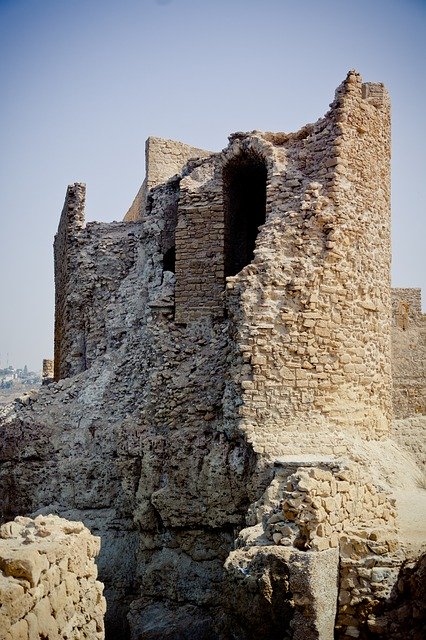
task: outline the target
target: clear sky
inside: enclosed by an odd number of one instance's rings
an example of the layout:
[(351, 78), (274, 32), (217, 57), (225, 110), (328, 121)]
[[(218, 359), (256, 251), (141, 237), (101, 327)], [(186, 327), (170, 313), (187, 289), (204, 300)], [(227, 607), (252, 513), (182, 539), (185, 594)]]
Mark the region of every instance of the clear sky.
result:
[(365, 81), (384, 82), (391, 94), (393, 109), (393, 286), (421, 286), (426, 299), (425, 238), (426, 163), (425, 114), (426, 92), (426, 0), (0, 0), (0, 363), (40, 370), (42, 357), (53, 357), (54, 285), (52, 247), (67, 184), (76, 181), (87, 182), (87, 220), (121, 220), (144, 178), (144, 140), (150, 135), (180, 140), (215, 152), (225, 146), (230, 132), (251, 130), (294, 131), (324, 115), (336, 89), (350, 68), (358, 69)]

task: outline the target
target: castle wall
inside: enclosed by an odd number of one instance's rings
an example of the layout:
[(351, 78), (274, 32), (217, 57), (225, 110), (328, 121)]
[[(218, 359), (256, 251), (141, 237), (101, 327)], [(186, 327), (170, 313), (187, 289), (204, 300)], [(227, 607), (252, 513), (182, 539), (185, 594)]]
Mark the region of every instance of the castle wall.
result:
[[(312, 431), (330, 432), (330, 425), (376, 436), (387, 433), (391, 412), (390, 329), (390, 210), (389, 192), (390, 132), (389, 100), (382, 85), (362, 84), (359, 75), (352, 73), (338, 90), (332, 108), (324, 118), (294, 134), (235, 134), (225, 152), (198, 163), (181, 181), (176, 234), (176, 322), (188, 322), (203, 316), (223, 317), (226, 305), (236, 331), (236, 350), (240, 355), (240, 367), (234, 367), (242, 401), (240, 413), (259, 450), (284, 451), (294, 439), (292, 432), (296, 428), (302, 449), (309, 445)], [(224, 271), (225, 223), (223, 173), (229, 162), (237, 162), (240, 156), (261, 158), (267, 168), (266, 220), (257, 237), (254, 261), (235, 276), (227, 278), (227, 303), (224, 294)], [(302, 444), (299, 432), (307, 434)]]
[(102, 595), (103, 586), (97, 579), (97, 569), (94, 559), (99, 552), (100, 539), (91, 535), (88, 529), (80, 522), (70, 522), (55, 516), (39, 516), (33, 519), (18, 516), (14, 521), (3, 524), (0, 529), (0, 637), (4, 640), (24, 640), (37, 638), (66, 639), (76, 637), (89, 640), (102, 640), (104, 636), (105, 599)]
[[(352, 72), (337, 91), (329, 114), (295, 134), (234, 134), (226, 151), (188, 164), (182, 177), (164, 189), (160, 258), (164, 266), (175, 235), (176, 251), (174, 321), (185, 324), (201, 318), (222, 318), (229, 312), (235, 344), (235, 361), (232, 368), (231, 396), (239, 396), (241, 406), (236, 415), (234, 398), (225, 413), (228, 421), (243, 422), (258, 450), (286, 451), (296, 429), (301, 450), (311, 446), (311, 432), (320, 430), (325, 438), (325, 448), (330, 449), (330, 427), (377, 436), (386, 434), (391, 413), (389, 246), (389, 101), (382, 85), (363, 84), (358, 75)], [(62, 357), (61, 377), (82, 371), (107, 348), (108, 304), (133, 261), (134, 248), (128, 228), (114, 225), (89, 225), (66, 235), (67, 262), (73, 261), (66, 308), (68, 332), (58, 328), (57, 333), (70, 341)], [(224, 169), (243, 155), (262, 159), (266, 168), (266, 220), (257, 237), (253, 261), (234, 277), (228, 277), (225, 296), (225, 246)], [(147, 148), (150, 159), (147, 188), (180, 164), (189, 151), (166, 141), (150, 138)], [(59, 301), (59, 317), (64, 317), (63, 302)], [(334, 441), (336, 454), (341, 452), (341, 442)], [(59, 267), (59, 298), (63, 289)]]
[(147, 194), (153, 187), (165, 182), (175, 175), (181, 173), (184, 166), (191, 158), (199, 158), (209, 156), (210, 152), (176, 141), (169, 140), (151, 136), (147, 140), (145, 146), (145, 166), (146, 176), (131, 206), (125, 216), (123, 221), (134, 221), (142, 219), (145, 209)]
[(426, 315), (421, 312), (421, 289), (392, 289), (393, 322), (392, 327), (392, 364), (393, 386), (393, 405), (395, 417), (399, 419), (426, 413)]
[[(251, 132), (234, 134), (224, 152), (189, 162), (180, 175), (150, 188), (142, 221), (72, 226), (73, 208), (68, 209), (57, 236), (57, 264), (60, 376), (69, 378), (43, 388), (37, 399), (1, 415), (0, 478), (4, 520), (44, 508), (85, 522), (104, 538), (99, 564), (109, 602), (108, 620), (110, 637), (228, 637), (230, 628), (238, 640), (281, 637), (283, 628), (291, 630), (295, 608), (287, 599), (295, 592), (310, 624), (317, 615), (303, 597), (306, 583), (291, 586), (286, 552), (275, 562), (266, 550), (261, 565), (246, 573), (235, 565), (236, 591), (224, 564), (253, 504), (272, 481), (276, 456), (312, 453), (340, 454), (371, 466), (365, 480), (354, 476), (338, 502), (331, 481), (315, 483), (304, 504), (314, 526), (308, 537), (313, 559), (328, 553), (331, 564), (321, 565), (330, 580), (336, 569), (337, 537), (365, 515), (378, 528), (393, 528), (393, 505), (381, 500), (378, 490), (356, 488), (383, 474), (388, 482), (401, 449), (376, 441), (387, 435), (390, 415), (389, 182), (389, 116), (387, 96), (381, 85), (364, 85), (353, 72), (338, 90), (329, 114), (295, 134)], [(237, 172), (240, 159), (256, 158), (266, 170), (266, 218), (257, 235), (253, 260), (224, 282), (228, 242), (230, 201), (226, 176), (230, 166)], [(342, 609), (342, 638), (358, 613)], [(363, 561), (351, 572), (349, 556), (343, 578), (363, 577)], [(261, 594), (245, 619), (240, 618), (252, 596), (261, 580)], [(293, 549), (289, 563), (300, 563), (294, 576), (305, 576), (305, 566)], [(357, 514), (357, 500), (363, 500), (364, 511)], [(341, 591), (355, 597), (348, 584)], [(319, 589), (316, 576), (309, 588)], [(285, 542), (274, 545), (284, 552)], [(329, 610), (326, 624), (335, 617)]]
[(72, 272), (77, 266), (73, 260), (75, 245), (75, 237), (84, 225), (85, 185), (76, 183), (68, 187), (57, 233), (55, 237), (54, 248), (55, 294), (55, 324), (54, 347), (54, 375), (56, 380), (66, 375), (67, 369), (64, 363), (68, 348), (67, 344), (69, 339), (68, 333), (70, 326), (69, 311), (71, 291), (69, 286)]
[[(234, 383), (241, 388), (242, 406), (238, 409), (247, 433), (256, 450), (274, 455), (291, 452), (342, 452), (341, 434), (348, 433), (377, 438), (386, 433), (391, 415), (390, 314), (389, 109), (387, 94), (381, 86), (362, 85), (358, 74), (349, 74), (326, 117), (294, 134), (264, 134), (270, 150), (266, 158), (270, 167), (267, 189), (267, 220), (258, 234), (254, 261), (226, 283), (229, 316), (235, 327)], [(226, 153), (232, 155), (256, 144), (266, 146), (259, 136), (237, 136)]]
[(55, 263), (55, 380), (75, 375), (89, 368), (94, 360), (106, 351), (108, 346), (119, 346), (127, 322), (125, 317), (116, 317), (114, 310), (116, 293), (134, 261), (136, 240), (136, 224), (116, 223), (91, 223), (84, 225), (85, 186), (77, 183), (68, 188), (66, 199), (54, 245)]

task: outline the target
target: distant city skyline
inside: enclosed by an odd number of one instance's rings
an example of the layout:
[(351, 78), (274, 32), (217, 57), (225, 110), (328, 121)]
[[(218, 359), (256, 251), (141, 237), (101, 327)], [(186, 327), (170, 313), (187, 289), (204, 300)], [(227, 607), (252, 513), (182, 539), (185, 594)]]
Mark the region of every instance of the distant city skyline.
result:
[[(17, 370), (25, 370), (26, 367), (28, 371), (31, 371), (31, 369), (26, 363), (22, 365), (17, 365), (14, 363), (3, 359), (2, 354), (0, 354), (0, 371), (11, 367), (16, 371)], [(37, 369), (33, 371), (38, 372), (42, 370), (42, 369), (41, 365), (38, 369)]]
[(393, 113), (393, 287), (422, 287), (426, 299), (426, 268), (424, 255), (426, 182), (424, 175), (426, 144), (423, 124), (426, 87), (424, 68), (426, 32), (426, 3), (421, 0), (384, 0), (351, 2), (342, 0), (291, 2), (287, 0), (220, 0), (201, 2), (197, 0), (68, 0), (0, 0), (0, 78), (3, 96), (0, 105), (0, 301), (0, 353), (16, 366), (40, 371), (43, 358), (53, 358), (54, 289), (52, 244), (68, 184), (78, 180), (87, 184), (87, 220), (122, 220), (144, 177), (144, 140), (150, 135), (173, 139), (216, 152), (226, 146), (228, 134), (240, 130), (297, 131), (300, 127), (321, 117), (326, 111), (336, 89), (350, 68), (358, 69), (364, 81), (384, 82), (391, 96)]

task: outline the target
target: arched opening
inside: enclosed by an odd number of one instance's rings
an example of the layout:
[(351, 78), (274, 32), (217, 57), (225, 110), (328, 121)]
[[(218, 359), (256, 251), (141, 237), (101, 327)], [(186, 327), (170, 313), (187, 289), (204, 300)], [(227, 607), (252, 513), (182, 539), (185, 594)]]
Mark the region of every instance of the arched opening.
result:
[(223, 170), (224, 232), (224, 257), (225, 277), (237, 274), (241, 269), (252, 261), (254, 248), (259, 226), (264, 224), (266, 215), (266, 191), (267, 169), (264, 159), (253, 153), (243, 153), (230, 160)]
[(163, 207), (164, 225), (163, 231), (161, 237), (161, 248), (163, 255), (163, 271), (169, 271), (175, 274), (176, 253), (175, 240), (178, 211), (178, 204), (180, 192), (178, 179), (168, 185)]
[(173, 273), (175, 273), (175, 269), (176, 253), (175, 246), (171, 246), (165, 253), (163, 257), (163, 271), (169, 271)]

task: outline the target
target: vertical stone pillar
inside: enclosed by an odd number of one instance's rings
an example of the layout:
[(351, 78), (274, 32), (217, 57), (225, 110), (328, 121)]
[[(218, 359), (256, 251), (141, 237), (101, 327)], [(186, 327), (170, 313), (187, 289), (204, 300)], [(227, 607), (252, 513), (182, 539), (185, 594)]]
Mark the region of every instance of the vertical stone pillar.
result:
[(51, 383), (54, 379), (54, 361), (50, 359), (43, 359), (42, 368), (42, 385), (46, 385)]
[(57, 233), (54, 242), (55, 297), (55, 326), (54, 349), (54, 380), (69, 376), (73, 372), (71, 364), (72, 352), (72, 332), (76, 329), (73, 314), (73, 304), (70, 297), (69, 284), (69, 278), (71, 271), (75, 265), (75, 255), (78, 248), (75, 243), (77, 232), (84, 227), (84, 217), (86, 186), (81, 183), (74, 183), (68, 187)]

